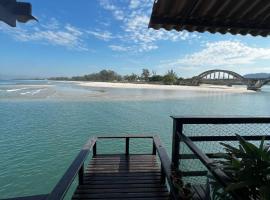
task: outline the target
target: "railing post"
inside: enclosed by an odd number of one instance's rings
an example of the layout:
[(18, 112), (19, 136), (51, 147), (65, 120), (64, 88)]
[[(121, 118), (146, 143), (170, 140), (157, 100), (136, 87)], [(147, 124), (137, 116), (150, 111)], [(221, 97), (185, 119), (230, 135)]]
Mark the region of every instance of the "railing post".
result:
[(152, 155), (156, 155), (156, 148), (155, 143), (153, 138), (153, 144)]
[(173, 127), (172, 144), (172, 168), (175, 170), (179, 168), (179, 162), (180, 156), (179, 158), (180, 142), (180, 138), (178, 134), (182, 134), (183, 128), (183, 124), (181, 123), (176, 119), (174, 119), (173, 122)]
[(129, 154), (129, 137), (127, 137), (126, 140), (126, 156), (130, 155)]
[(97, 149), (96, 145), (97, 147), (97, 142), (96, 142), (93, 147), (93, 157), (95, 157), (97, 153)]
[(84, 164), (83, 164), (80, 169), (79, 172), (78, 176), (79, 178), (79, 185), (83, 185), (84, 171)]

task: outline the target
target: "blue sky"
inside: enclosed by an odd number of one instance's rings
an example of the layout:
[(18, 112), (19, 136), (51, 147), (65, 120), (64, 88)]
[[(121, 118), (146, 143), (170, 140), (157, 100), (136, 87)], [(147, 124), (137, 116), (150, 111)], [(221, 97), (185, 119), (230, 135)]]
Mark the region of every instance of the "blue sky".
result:
[(270, 72), (270, 38), (246, 36), (233, 36), (229, 34), (224, 35), (218, 34), (181, 32), (147, 29), (152, 7), (153, 0), (49, 0), (44, 1), (36, 0), (28, 0), (33, 5), (33, 15), (38, 18), (40, 22), (32, 22), (25, 24), (20, 24), (14, 29), (0, 22), (0, 77), (40, 77), (81, 75), (96, 72), (102, 69), (112, 69), (122, 74), (141, 73), (142, 68), (147, 68), (161, 74), (171, 69), (175, 70), (179, 76), (190, 77), (206, 70), (219, 68), (232, 70), (241, 74), (261, 72)]

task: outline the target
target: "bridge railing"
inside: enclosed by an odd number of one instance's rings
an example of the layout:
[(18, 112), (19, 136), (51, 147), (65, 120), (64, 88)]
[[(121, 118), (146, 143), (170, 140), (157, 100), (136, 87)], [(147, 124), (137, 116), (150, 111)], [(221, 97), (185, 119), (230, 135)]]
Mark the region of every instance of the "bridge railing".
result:
[[(213, 166), (213, 161), (221, 159), (221, 153), (225, 153), (225, 152), (222, 146), (219, 142), (221, 142), (237, 146), (238, 142), (236, 134), (242, 135), (246, 140), (250, 140), (255, 143), (259, 143), (258, 141), (265, 137), (265, 140), (270, 140), (270, 117), (240, 117), (236, 116), (220, 117), (215, 116), (207, 117), (197, 117), (177, 116), (173, 118), (172, 160), (172, 166), (173, 170), (180, 170), (182, 173), (184, 181), (193, 184), (201, 184), (208, 188), (207, 184), (209, 180), (208, 176), (210, 175), (214, 177), (217, 182), (224, 188), (230, 184), (231, 179), (222, 171)], [(235, 193), (231, 193), (236, 199), (240, 199), (239, 194)]]

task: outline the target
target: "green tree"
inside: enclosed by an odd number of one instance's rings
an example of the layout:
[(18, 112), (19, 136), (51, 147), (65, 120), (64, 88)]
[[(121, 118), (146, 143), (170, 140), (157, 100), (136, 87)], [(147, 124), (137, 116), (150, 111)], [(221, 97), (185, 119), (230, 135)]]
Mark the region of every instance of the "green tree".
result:
[(169, 70), (165, 75), (163, 78), (163, 83), (167, 85), (171, 85), (176, 84), (177, 80), (177, 75), (173, 70)]
[(147, 69), (142, 69), (142, 75), (141, 76), (143, 80), (148, 81), (149, 81), (150, 73), (151, 72)]
[(133, 73), (130, 75), (126, 75), (124, 78), (124, 80), (126, 80), (130, 82), (133, 82), (138, 80), (138, 75), (137, 75)]
[(154, 75), (148, 79), (150, 80), (148, 81), (153, 82), (162, 82), (163, 80), (163, 76), (159, 75)]

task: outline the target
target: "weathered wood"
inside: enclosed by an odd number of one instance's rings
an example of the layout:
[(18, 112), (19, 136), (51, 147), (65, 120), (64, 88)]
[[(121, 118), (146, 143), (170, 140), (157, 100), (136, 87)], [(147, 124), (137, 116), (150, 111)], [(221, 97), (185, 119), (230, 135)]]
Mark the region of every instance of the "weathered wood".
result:
[(156, 149), (155, 142), (153, 141), (152, 154), (152, 155), (156, 155)]
[(94, 145), (96, 142), (96, 138), (92, 138), (85, 144), (83, 148), (77, 156), (73, 162), (67, 170), (63, 176), (57, 184), (53, 190), (49, 195), (47, 199), (50, 200), (55, 200), (55, 199), (59, 200), (63, 199), (67, 191), (72, 183), (74, 179), (77, 175), (87, 157), (87, 156), (92, 149)]
[(154, 137), (151, 135), (120, 135), (118, 136), (99, 136), (96, 138), (101, 139), (117, 139), (132, 138), (138, 138), (136, 139), (141, 138), (147, 138), (151, 139)]
[(179, 158), (180, 142), (180, 138), (178, 134), (178, 133), (182, 133), (183, 128), (183, 124), (178, 122), (178, 121), (174, 119), (173, 122), (173, 126), (172, 143), (172, 159), (171, 164), (174, 170), (178, 169), (179, 165)]
[(126, 149), (125, 154), (128, 155), (129, 155), (129, 144), (130, 144), (129, 140), (130, 138), (128, 136), (126, 139), (125, 137), (126, 143)]
[(105, 155), (98, 155), (91, 160), (85, 171), (83, 185), (79, 185), (73, 196), (73, 199), (127, 199), (131, 198), (132, 200), (136, 198), (145, 199), (154, 199), (163, 198), (168, 199), (169, 195), (167, 187), (159, 182), (161, 178), (160, 167), (156, 160), (156, 155), (111, 155), (113, 156)]
[(154, 136), (153, 139), (155, 143), (156, 148), (161, 162), (162, 168), (163, 169), (162, 173), (165, 173), (168, 184), (170, 188), (170, 192), (172, 196), (173, 199), (178, 199), (178, 195), (177, 195), (172, 182), (171, 175), (172, 175), (171, 170), (171, 162), (165, 148), (162, 144), (158, 136)]
[[(189, 138), (194, 142), (199, 142), (216, 141), (238, 141), (238, 140), (237, 136), (190, 136)], [(265, 140), (270, 140), (270, 135), (253, 135), (251, 136), (242, 136), (245, 140), (254, 141), (258, 141), (262, 139), (263, 138), (265, 138)]]
[(83, 184), (84, 174), (84, 164), (83, 164), (80, 169), (79, 172), (78, 176), (79, 178), (79, 185), (82, 185)]
[(97, 143), (95, 143), (93, 147), (93, 157), (95, 157), (97, 153)]
[[(212, 174), (215, 178), (221, 185), (221, 186), (225, 188), (229, 185), (231, 180), (223, 171), (218, 168), (213, 167), (213, 161), (206, 156), (190, 139), (183, 134), (181, 135), (181, 139), (189, 148), (199, 159)], [(232, 195), (238, 199), (238, 194), (236, 194), (233, 192), (231, 192)]]
[(252, 116), (228, 116), (221, 115), (217, 116), (170, 116), (179, 123), (184, 124), (241, 124), (250, 123), (248, 124), (256, 123), (260, 124), (265, 123), (270, 123), (270, 117), (268, 116), (260, 116), (256, 117)]

